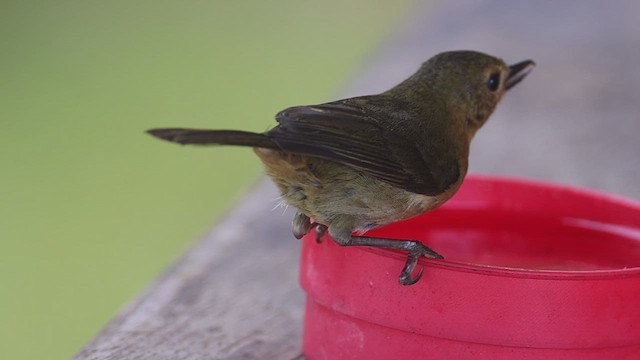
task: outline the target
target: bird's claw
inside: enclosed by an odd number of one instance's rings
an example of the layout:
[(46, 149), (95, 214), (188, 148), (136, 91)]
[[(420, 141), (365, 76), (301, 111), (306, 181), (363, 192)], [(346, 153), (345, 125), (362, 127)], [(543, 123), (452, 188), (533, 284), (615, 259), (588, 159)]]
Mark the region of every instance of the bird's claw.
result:
[(415, 242), (414, 245), (415, 247), (409, 250), (407, 258), (405, 265), (400, 274), (399, 279), (399, 283), (406, 286), (414, 284), (420, 280), (424, 272), (424, 268), (420, 268), (417, 275), (413, 278), (412, 275), (417, 265), (419, 257), (423, 255), (426, 257), (438, 259), (444, 259), (444, 257), (426, 246), (419, 242)]
[(399, 277), (399, 283), (402, 285), (407, 286), (412, 285), (419, 281), (424, 271), (424, 268), (420, 268), (418, 274), (414, 277), (411, 276), (411, 272), (407, 271), (405, 265), (405, 269), (403, 269)]
[(314, 222), (315, 226), (315, 239), (318, 244), (323, 242), (323, 237), (327, 231), (327, 229), (328, 229), (326, 225), (320, 224)]
[(293, 234), (296, 239), (300, 239), (307, 234), (313, 229), (315, 228), (315, 239), (317, 243), (322, 243), (322, 238), (328, 230), (328, 227), (315, 221), (311, 222), (309, 217), (301, 213), (297, 213), (292, 222), (292, 228)]
[(419, 253), (414, 253), (410, 252), (408, 255), (407, 260), (404, 267), (401, 272), (399, 278), (399, 283), (406, 286), (415, 284), (422, 276), (424, 268), (420, 268), (418, 274), (414, 277), (411, 276), (417, 264), (419, 258), (421, 254)]

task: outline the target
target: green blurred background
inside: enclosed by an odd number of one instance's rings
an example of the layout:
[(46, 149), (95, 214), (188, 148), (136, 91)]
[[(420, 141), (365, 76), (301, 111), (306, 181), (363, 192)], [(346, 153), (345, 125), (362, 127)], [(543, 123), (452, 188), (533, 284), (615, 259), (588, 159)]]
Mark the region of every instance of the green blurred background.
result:
[(147, 127), (184, 126), (265, 130), (273, 124), (273, 114), (288, 106), (330, 100), (377, 44), (413, 6), (412, 0), (298, 1), (78, 1), (1, 1), (0, 6), (0, 120), (2, 125), (0, 167), (0, 359), (68, 359), (127, 302), (207, 229), (258, 177), (262, 168), (250, 150), (229, 148), (187, 149), (156, 141), (142, 133)]

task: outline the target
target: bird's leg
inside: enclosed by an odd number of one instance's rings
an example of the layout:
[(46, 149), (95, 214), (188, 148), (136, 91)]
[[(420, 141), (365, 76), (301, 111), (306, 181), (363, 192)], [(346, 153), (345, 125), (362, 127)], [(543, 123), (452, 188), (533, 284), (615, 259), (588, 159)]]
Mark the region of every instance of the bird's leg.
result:
[(342, 217), (330, 225), (328, 229), (329, 235), (335, 242), (341, 246), (365, 246), (388, 249), (407, 251), (407, 259), (399, 277), (399, 283), (402, 285), (411, 285), (419, 281), (423, 273), (424, 269), (420, 269), (417, 275), (413, 278), (412, 274), (417, 266), (418, 259), (422, 256), (429, 258), (440, 259), (444, 259), (444, 257), (420, 242), (415, 240), (394, 239), (352, 235), (354, 220), (348, 217)]
[(422, 267), (414, 278), (411, 275), (417, 264), (419, 257), (423, 255), (428, 258), (442, 259), (445, 258), (419, 241), (411, 240), (401, 240), (361, 236), (351, 236), (347, 242), (340, 245), (347, 246), (366, 246), (407, 251), (408, 255), (405, 265), (400, 274), (399, 279), (399, 283), (403, 285), (411, 285), (416, 283), (421, 277), (424, 269)]

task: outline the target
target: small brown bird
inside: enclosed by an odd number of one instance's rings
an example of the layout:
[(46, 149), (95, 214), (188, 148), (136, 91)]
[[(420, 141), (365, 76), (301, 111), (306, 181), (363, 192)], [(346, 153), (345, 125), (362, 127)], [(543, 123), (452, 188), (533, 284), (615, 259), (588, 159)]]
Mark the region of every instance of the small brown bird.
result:
[(149, 134), (165, 140), (185, 144), (211, 145), (216, 144), (251, 146), (264, 164), (267, 173), (279, 188), (284, 202), (298, 208), (292, 224), (294, 237), (301, 238), (315, 227), (317, 241), (326, 231), (335, 242), (343, 246), (368, 246), (408, 251), (408, 258), (398, 280), (402, 285), (412, 285), (420, 279), (423, 269), (412, 276), (419, 257), (438, 258), (442, 256), (418, 241), (376, 238), (359, 235), (365, 231), (430, 211), (450, 199), (460, 186), (467, 171), (470, 142), (476, 132), (488, 119), (506, 91), (521, 81), (535, 65), (533, 61), (527, 60), (508, 66), (500, 59), (475, 51), (453, 51), (439, 54), (426, 61), (415, 74), (391, 89), (378, 95), (355, 97), (317, 105), (291, 107), (276, 114), (277, 126), (263, 133), (228, 130), (204, 130), (173, 128), (148, 130)]

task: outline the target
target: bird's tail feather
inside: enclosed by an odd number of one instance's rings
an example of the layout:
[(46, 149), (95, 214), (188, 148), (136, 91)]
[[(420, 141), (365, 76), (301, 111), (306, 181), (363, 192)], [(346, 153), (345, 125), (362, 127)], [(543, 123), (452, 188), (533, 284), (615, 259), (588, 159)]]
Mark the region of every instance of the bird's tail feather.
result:
[(164, 128), (160, 129), (151, 129), (146, 131), (151, 135), (167, 141), (183, 144), (206, 145), (232, 145), (256, 147), (278, 149), (277, 145), (270, 139), (265, 134), (233, 130), (206, 130), (175, 128)]

